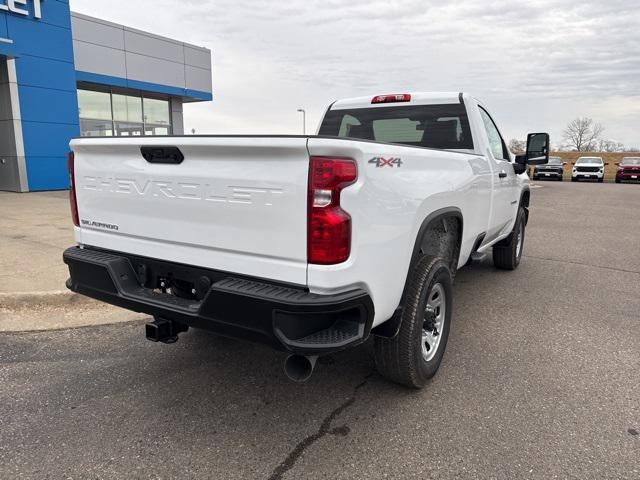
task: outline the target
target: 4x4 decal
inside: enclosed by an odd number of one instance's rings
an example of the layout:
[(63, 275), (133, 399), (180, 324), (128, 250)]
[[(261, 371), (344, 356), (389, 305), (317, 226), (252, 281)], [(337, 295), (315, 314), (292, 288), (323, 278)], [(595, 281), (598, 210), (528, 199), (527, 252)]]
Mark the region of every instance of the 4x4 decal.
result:
[(393, 168), (395, 167), (400, 168), (403, 163), (401, 158), (397, 157), (389, 158), (379, 157), (375, 157), (370, 159), (368, 163), (371, 164), (375, 164), (377, 168), (382, 168), (386, 166)]

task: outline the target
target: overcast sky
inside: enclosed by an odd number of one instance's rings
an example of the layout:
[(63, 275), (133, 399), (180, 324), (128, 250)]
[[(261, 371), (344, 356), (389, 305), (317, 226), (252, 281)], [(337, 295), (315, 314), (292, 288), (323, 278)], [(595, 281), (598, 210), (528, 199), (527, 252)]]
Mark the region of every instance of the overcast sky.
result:
[(281, 1), (219, 0), (111, 0), (70, 0), (73, 10), (212, 49), (214, 101), (185, 107), (185, 128), (202, 133), (301, 133), (301, 116), (295, 109), (305, 107), (308, 113), (308, 128), (314, 133), (327, 105), (336, 98), (410, 91), (468, 91), (485, 102), (508, 138), (523, 137), (529, 131), (550, 131), (553, 143), (558, 143), (564, 126), (576, 116), (589, 116), (605, 125), (605, 137), (640, 148), (640, 0), (533, 0), (525, 1), (459, 0), (341, 1), (289, 0)]

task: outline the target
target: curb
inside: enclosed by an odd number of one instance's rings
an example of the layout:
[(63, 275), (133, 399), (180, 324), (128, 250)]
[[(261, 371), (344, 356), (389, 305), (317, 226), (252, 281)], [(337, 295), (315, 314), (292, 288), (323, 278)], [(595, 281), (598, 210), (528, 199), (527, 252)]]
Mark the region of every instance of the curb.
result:
[(27, 292), (5, 293), (0, 293), (0, 308), (21, 309), (36, 306), (61, 307), (75, 305), (83, 305), (98, 304), (98, 302), (88, 297), (69, 291), (51, 291), (47, 292)]

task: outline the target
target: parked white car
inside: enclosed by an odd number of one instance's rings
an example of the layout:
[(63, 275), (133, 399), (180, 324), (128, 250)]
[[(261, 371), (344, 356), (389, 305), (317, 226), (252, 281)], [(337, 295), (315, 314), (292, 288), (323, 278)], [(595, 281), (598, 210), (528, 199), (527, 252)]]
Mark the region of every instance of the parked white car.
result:
[(602, 183), (604, 180), (604, 170), (606, 165), (601, 157), (588, 157), (581, 157), (573, 164), (572, 173), (572, 181), (578, 181), (582, 179), (596, 180)]
[(530, 134), (526, 155), (513, 158), (487, 108), (472, 96), (460, 93), (410, 93), (338, 100), (329, 107), (316, 136), (200, 136), (152, 138), (85, 138), (73, 140), (69, 164), (72, 181), (71, 200), (77, 245), (63, 254), (71, 275), (67, 285), (72, 291), (156, 317), (146, 328), (148, 339), (170, 343), (190, 326), (267, 344), (290, 353), (284, 369), (296, 381), (310, 376), (317, 356), (358, 345), (374, 334), (376, 364), (382, 375), (401, 384), (421, 388), (436, 372), (444, 354), (452, 319), (454, 275), (473, 255), (493, 249), (493, 260), (497, 268), (516, 269), (522, 258), (530, 195), (526, 166), (548, 162), (548, 134)]

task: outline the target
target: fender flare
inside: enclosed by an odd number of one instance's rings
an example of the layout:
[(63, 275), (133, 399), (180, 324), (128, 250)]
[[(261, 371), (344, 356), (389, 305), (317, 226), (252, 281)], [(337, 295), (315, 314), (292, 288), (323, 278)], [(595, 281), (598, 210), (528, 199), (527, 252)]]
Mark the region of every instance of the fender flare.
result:
[(405, 282), (400, 302), (393, 315), (390, 319), (375, 327), (371, 332), (372, 334), (383, 337), (392, 338), (398, 334), (402, 320), (402, 309), (404, 304), (409, 276), (419, 258), (422, 241), (427, 230), (433, 224), (446, 218), (455, 217), (460, 223), (460, 233), (457, 246), (454, 252), (453, 267), (457, 269), (457, 263), (459, 259), (464, 222), (462, 212), (458, 207), (446, 207), (432, 212), (423, 220), (416, 236), (414, 245), (410, 261), (405, 278)]

